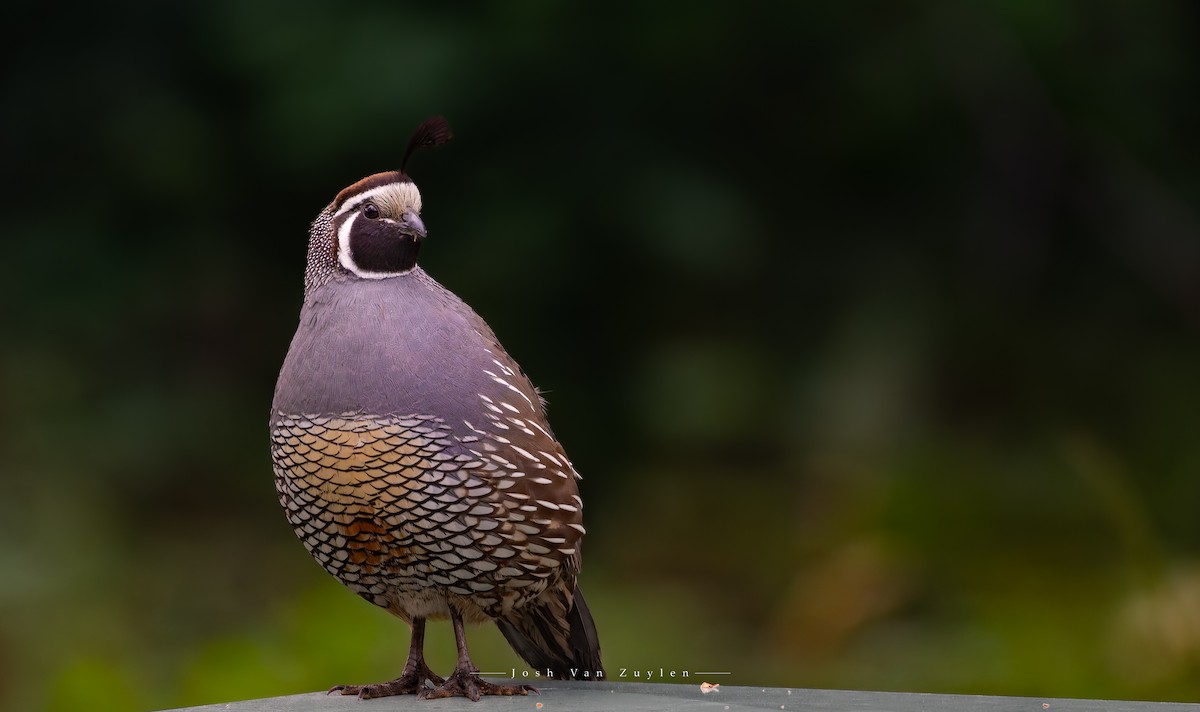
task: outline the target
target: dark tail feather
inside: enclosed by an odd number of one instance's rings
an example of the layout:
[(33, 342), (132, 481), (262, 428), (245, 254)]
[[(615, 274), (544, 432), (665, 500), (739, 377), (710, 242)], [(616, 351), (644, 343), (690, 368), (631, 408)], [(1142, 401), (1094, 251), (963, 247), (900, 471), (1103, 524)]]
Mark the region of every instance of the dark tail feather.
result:
[(499, 629), (515, 651), (535, 670), (552, 673), (556, 679), (603, 679), (599, 640), (594, 622), (580, 589), (576, 584), (571, 601), (566, 599), (561, 590), (549, 589), (537, 599), (512, 612), (508, 618), (496, 620)]

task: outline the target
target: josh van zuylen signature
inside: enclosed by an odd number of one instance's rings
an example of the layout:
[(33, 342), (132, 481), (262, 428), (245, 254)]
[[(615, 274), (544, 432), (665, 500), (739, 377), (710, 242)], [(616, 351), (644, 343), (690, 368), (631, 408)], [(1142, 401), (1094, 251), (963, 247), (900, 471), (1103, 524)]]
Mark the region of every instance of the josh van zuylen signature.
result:
[[(670, 679), (689, 679), (693, 673), (689, 670), (667, 669), (663, 668), (651, 669), (620, 667), (615, 677), (619, 679), (653, 680)], [(557, 678), (553, 671), (546, 669), (539, 669), (533, 670), (512, 668), (509, 675), (514, 678)], [(593, 670), (570, 668), (570, 676), (576, 679), (608, 679), (609, 677), (606, 670)]]

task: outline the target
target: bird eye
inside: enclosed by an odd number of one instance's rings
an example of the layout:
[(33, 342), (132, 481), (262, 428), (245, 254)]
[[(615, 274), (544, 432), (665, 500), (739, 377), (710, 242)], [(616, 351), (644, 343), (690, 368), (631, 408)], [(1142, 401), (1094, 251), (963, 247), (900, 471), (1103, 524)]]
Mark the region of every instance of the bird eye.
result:
[(368, 219), (373, 220), (380, 218), (380, 211), (376, 205), (368, 202), (363, 206), (362, 211), (363, 215)]

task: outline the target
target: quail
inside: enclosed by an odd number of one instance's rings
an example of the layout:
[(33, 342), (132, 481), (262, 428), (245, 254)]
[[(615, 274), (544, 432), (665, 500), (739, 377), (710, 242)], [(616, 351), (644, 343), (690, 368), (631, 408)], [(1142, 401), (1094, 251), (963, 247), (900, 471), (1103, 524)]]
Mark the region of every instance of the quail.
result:
[[(329, 691), (366, 698), (415, 693), (421, 698), (529, 694), (532, 686), (494, 683), (482, 679), (468, 652), (463, 623), (495, 622), (514, 650), (541, 676), (590, 679), (604, 676), (596, 627), (577, 583), (584, 530), (576, 471), (548, 425), (543, 399), (515, 361), (507, 354), (488, 325), (466, 304), (418, 267), (417, 254), (426, 237), (420, 193), (404, 169), (416, 149), (443, 144), (452, 137), (446, 120), (436, 116), (420, 125), (411, 137), (398, 170), (373, 174), (343, 189), (311, 224), (300, 321), (277, 380), (270, 420), (272, 460), (278, 497), (290, 524), (315, 561), (355, 593), (409, 623), (412, 633), (407, 661), (399, 678), (377, 684), (336, 686)], [(432, 672), (422, 656), (426, 620), (451, 620), (457, 647), (457, 665), (446, 679)]]

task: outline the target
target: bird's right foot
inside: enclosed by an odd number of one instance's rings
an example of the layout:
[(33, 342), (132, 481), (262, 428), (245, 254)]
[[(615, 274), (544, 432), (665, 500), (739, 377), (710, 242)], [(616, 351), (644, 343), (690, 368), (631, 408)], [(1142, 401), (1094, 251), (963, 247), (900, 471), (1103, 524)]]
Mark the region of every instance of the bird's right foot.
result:
[(539, 690), (531, 685), (517, 684), (513, 685), (492, 683), (481, 678), (476, 670), (459, 668), (455, 670), (444, 683), (418, 693), (418, 699), (434, 699), (458, 696), (466, 697), (475, 702), (483, 696), (504, 696), (540, 694)]

